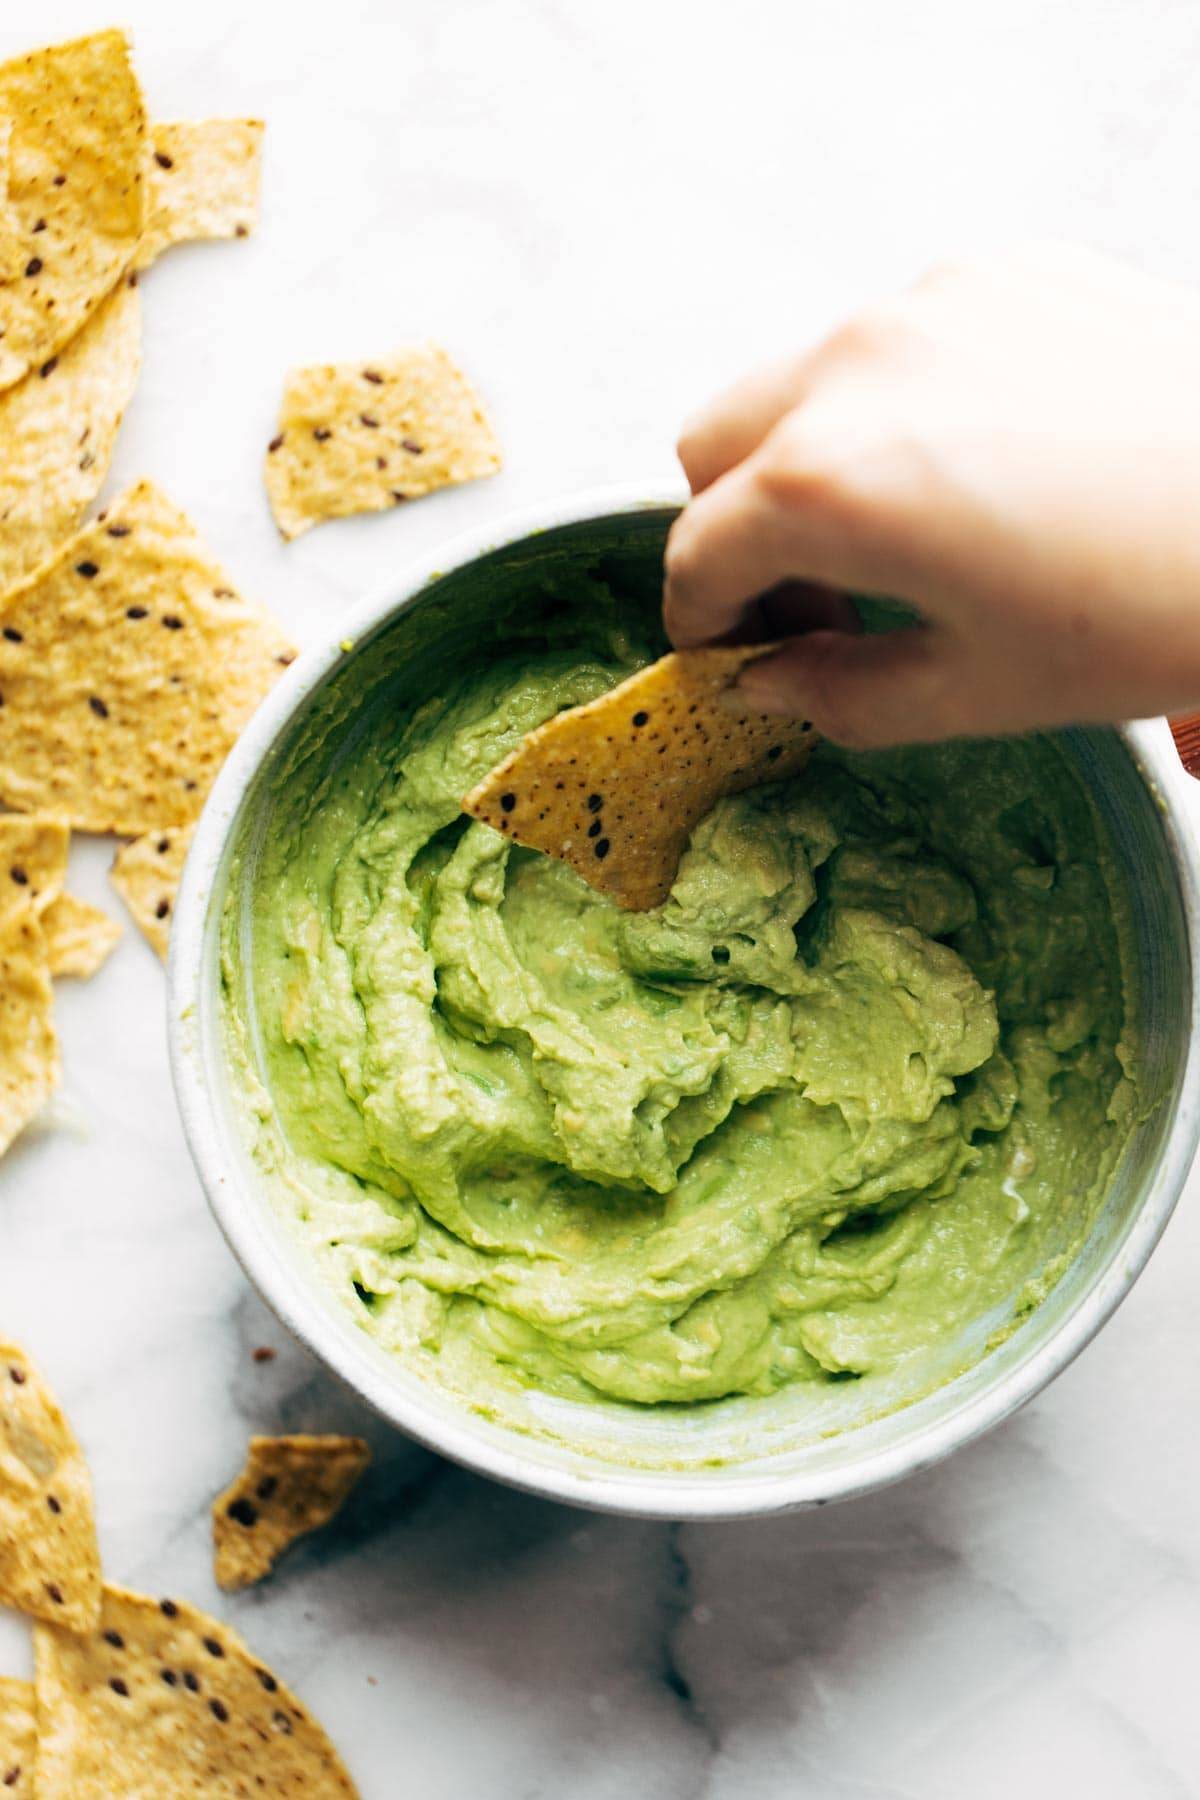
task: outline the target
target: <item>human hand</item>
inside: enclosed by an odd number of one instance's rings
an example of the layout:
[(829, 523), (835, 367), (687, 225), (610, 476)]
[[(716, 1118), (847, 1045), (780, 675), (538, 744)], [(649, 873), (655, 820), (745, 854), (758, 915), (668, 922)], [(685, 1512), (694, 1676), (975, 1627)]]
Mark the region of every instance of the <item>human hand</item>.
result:
[[(750, 378), (713, 404), (685, 430), (678, 449), (694, 495), (668, 538), (664, 620), (675, 646), (800, 629), (778, 653), (752, 663), (738, 689), (757, 710), (804, 715), (835, 741), (858, 747), (1132, 717), (1200, 707), (1200, 296), (1075, 249), (1047, 246), (992, 262), (938, 268), (902, 296), (863, 313), (799, 359)], [(885, 595), (910, 602), (922, 622), (883, 636), (848, 632), (846, 593)]]

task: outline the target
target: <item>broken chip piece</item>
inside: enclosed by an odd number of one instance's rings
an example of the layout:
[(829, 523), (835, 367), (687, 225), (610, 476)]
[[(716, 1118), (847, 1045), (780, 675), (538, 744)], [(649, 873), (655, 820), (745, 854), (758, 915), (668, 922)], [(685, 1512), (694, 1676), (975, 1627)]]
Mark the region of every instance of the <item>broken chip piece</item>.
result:
[(136, 380), (140, 362), (140, 303), (137, 291), (122, 281), (100, 304), (71, 340), (18, 383), (0, 394), (0, 594), (49, 557), (78, 524), (107, 475), (117, 433)]
[(722, 796), (797, 773), (804, 766), (816, 737), (810, 724), (730, 709), (730, 691), (739, 672), (773, 645), (710, 648), (671, 653), (587, 704), (564, 711), (537, 728), (463, 800), (464, 810), (520, 843), (569, 863), (591, 886), (630, 910), (645, 910), (666, 900), (692, 830)]
[(263, 125), (258, 119), (214, 119), (152, 123), (147, 133), (145, 225), (134, 266), (145, 268), (170, 246), (187, 241), (248, 236), (257, 221)]
[(34, 1692), (31, 1682), (0, 1676), (0, 1789), (7, 1800), (33, 1800), (36, 1746), (36, 1726)]
[(214, 1566), (218, 1585), (227, 1590), (245, 1587), (265, 1577), (289, 1545), (328, 1522), (340, 1509), (370, 1461), (370, 1452), (364, 1439), (337, 1435), (296, 1435), (276, 1438), (257, 1436), (251, 1439), (246, 1465), (235, 1481), (213, 1503)]
[(175, 898), (192, 835), (192, 827), (169, 827), (151, 832), (119, 848), (112, 865), (111, 880), (122, 896), (139, 928), (162, 959), (166, 957)]
[(102, 909), (70, 893), (64, 892), (53, 901), (42, 915), (42, 927), (45, 938), (50, 975), (56, 978), (67, 977), (89, 979), (104, 964), (122, 935), (121, 925)]
[(280, 1795), (302, 1793), (316, 1800), (353, 1800), (358, 1791), (322, 1727), (305, 1707), (227, 1626), (184, 1602), (150, 1597), (106, 1584), (99, 1620), (82, 1634), (40, 1624), (35, 1631), (38, 1800), (150, 1800), (230, 1800), (258, 1792)]
[(386, 357), (351, 364), (315, 366), (296, 370), (287, 376), (278, 426), (266, 453), (265, 478), (271, 509), (284, 538), (294, 538), (323, 519), (386, 509), (444, 487), (494, 474), (502, 463), (497, 440), (478, 396), (444, 349), (432, 344), (420, 344)]
[(54, 811), (81, 829), (134, 834), (195, 819), (214, 776), (246, 721), (295, 652), (269, 613), (240, 599), (187, 518), (151, 484), (144, 481), (123, 494), (108, 511), (62, 546), (54, 558), (0, 600), (0, 801), (20, 809)]
[[(23, 1129), (34, 1119), (58, 1084), (61, 1058), (53, 1022), (53, 1002), (47, 944), (39, 915), (30, 902), (0, 903), (0, 1156), (5, 1152)], [(3, 1596), (3, 1534), (0, 1530), (0, 1600)]]
[(131, 65), (129, 41), (122, 31), (109, 30), (18, 57), (0, 65), (0, 114), (10, 122), (7, 211), (9, 249), (17, 266), (0, 288), (0, 389), (43, 367), (69, 341), (132, 262), (143, 226), (143, 168), (145, 125), (140, 89)]
[(93, 1628), (100, 1610), (100, 1567), (93, 1514), (91, 1484), (86, 1462), (60, 1407), (33, 1364), (15, 1344), (0, 1341), (0, 1602), (72, 1630), (85, 1631)]

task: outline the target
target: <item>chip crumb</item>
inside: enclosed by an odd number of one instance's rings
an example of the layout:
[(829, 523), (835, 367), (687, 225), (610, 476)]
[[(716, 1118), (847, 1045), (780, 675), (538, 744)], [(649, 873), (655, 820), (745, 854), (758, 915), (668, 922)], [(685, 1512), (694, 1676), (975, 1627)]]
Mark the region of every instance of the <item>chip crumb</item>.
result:
[(252, 1354), (253, 1361), (257, 1364), (264, 1364), (275, 1360), (277, 1353), (275, 1349), (261, 1344), (253, 1349)]
[(213, 1503), (214, 1568), (218, 1585), (227, 1590), (242, 1588), (264, 1578), (291, 1543), (328, 1522), (338, 1512), (370, 1462), (369, 1448), (362, 1438), (331, 1435), (297, 1435), (277, 1438), (258, 1436), (251, 1439), (246, 1464), (239, 1476)]
[(154, 1598), (106, 1584), (99, 1621), (81, 1634), (39, 1623), (35, 1631), (35, 1679), (38, 1732), (37, 1794), (44, 1800), (234, 1800), (252, 1793), (309, 1795), (314, 1800), (356, 1800), (358, 1790), (318, 1721), (230, 1627), (180, 1600)]
[(323, 520), (352, 514), (393, 509), (400, 502), (495, 473), (502, 466), (498, 442), (478, 395), (444, 349), (428, 342), (364, 363), (313, 366), (292, 371), (286, 380), (278, 428), (268, 447), (265, 478), (271, 508), (283, 537), (291, 539)]
[(517, 842), (568, 863), (591, 886), (630, 910), (645, 910), (666, 901), (692, 830), (721, 797), (798, 773), (807, 761), (816, 736), (809, 723), (729, 710), (729, 691), (741, 669), (776, 646), (757, 645), (672, 652), (589, 703), (561, 712), (534, 731), (463, 800), (464, 810)]
[(154, 122), (148, 129), (146, 220), (135, 266), (143, 270), (167, 248), (191, 240), (245, 238), (257, 223), (264, 122), (247, 118)]

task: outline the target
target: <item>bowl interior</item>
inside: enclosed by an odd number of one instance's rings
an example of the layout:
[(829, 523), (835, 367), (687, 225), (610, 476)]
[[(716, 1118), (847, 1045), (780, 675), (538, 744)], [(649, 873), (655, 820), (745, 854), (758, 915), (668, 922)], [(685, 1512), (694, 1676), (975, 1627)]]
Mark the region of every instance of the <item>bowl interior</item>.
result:
[[(1194, 986), (1186, 905), (1170, 810), (1155, 791), (1138, 734), (1091, 728), (1063, 734), (1065, 749), (1083, 773), (1129, 875), (1134, 949), (1129, 1005), (1139, 1046), (1146, 1105), (1083, 1252), (1037, 1309), (985, 1356), (983, 1347), (1013, 1319), (1017, 1293), (961, 1334), (885, 1376), (687, 1408), (583, 1406), (531, 1392), (503, 1420), (418, 1377), (381, 1350), (328, 1291), (280, 1212), (250, 1152), (254, 1111), (226, 1053), (224, 982), (236, 984), (253, 953), (252, 883), (257, 848), (276, 822), (284, 783), (308, 756), (344, 757), (380, 707), (409, 708), (435, 692), (446, 668), (492, 644), (545, 641), (546, 608), (521, 609), (522, 598), (552, 593), (564, 567), (581, 558), (656, 616), (663, 540), (674, 509), (659, 506), (576, 520), (464, 561), (404, 600), (379, 607), (352, 643), (271, 701), (210, 802), (185, 884), (177, 960), (195, 958), (194, 975), (177, 975), (177, 1074), (189, 1134), (219, 1218), (248, 1271), (287, 1324), (386, 1415), (444, 1451), (507, 1479), (579, 1500), (633, 1511), (728, 1514), (820, 1500), (863, 1489), (934, 1459), (1014, 1408), (1068, 1360), (1114, 1307), (1153, 1245), (1188, 1170), (1196, 1119), (1179, 1115), (1190, 1049)], [(239, 948), (221, 976), (222, 921)]]

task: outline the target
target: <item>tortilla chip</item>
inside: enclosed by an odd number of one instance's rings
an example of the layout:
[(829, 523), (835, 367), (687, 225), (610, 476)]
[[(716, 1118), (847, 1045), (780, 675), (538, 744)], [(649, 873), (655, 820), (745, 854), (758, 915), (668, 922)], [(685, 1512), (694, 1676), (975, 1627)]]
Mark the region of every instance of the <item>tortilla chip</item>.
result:
[(101, 1582), (89, 1475), (85, 1459), (58, 1404), (34, 1366), (16, 1345), (0, 1340), (0, 1602), (72, 1630), (91, 1630), (99, 1617)]
[(122, 926), (103, 910), (69, 893), (63, 893), (49, 905), (42, 917), (50, 975), (55, 978), (68, 977), (87, 979), (94, 975), (107, 959), (122, 935)]
[(266, 611), (240, 600), (188, 521), (152, 484), (142, 482), (61, 548), (56, 557), (0, 599), (0, 801), (19, 809), (56, 811), (82, 830), (133, 834), (194, 819), (214, 776), (244, 724), (295, 652)]
[(358, 1792), (323, 1729), (294, 1696), (228, 1627), (183, 1602), (154, 1599), (106, 1584), (99, 1627), (83, 1637), (42, 1625), (35, 1632), (39, 1800), (213, 1800), (233, 1800), (256, 1793), (280, 1796), (302, 1793), (314, 1800), (353, 1800)]
[(372, 362), (306, 367), (288, 374), (277, 432), (268, 449), (264, 474), (271, 508), (284, 538), (292, 539), (326, 518), (387, 509), (440, 488), (496, 473), (502, 462), (497, 441), (478, 396), (443, 348), (425, 343)]
[(169, 246), (190, 240), (246, 237), (257, 223), (263, 122), (253, 119), (213, 119), (152, 124), (148, 131), (145, 227), (135, 266), (144, 269)]
[(666, 900), (692, 830), (721, 797), (797, 773), (806, 763), (816, 736), (809, 723), (733, 711), (721, 701), (741, 669), (773, 645), (706, 648), (669, 654), (594, 701), (559, 714), (534, 731), (463, 800), (464, 810), (520, 843), (567, 862), (591, 886), (630, 910), (645, 910)]
[(218, 1585), (227, 1590), (243, 1588), (265, 1577), (292, 1542), (324, 1525), (338, 1512), (371, 1460), (366, 1440), (354, 1437), (300, 1435), (274, 1438), (258, 1436), (251, 1438), (246, 1464), (236, 1480), (213, 1503), (214, 1568)]
[(143, 222), (144, 113), (125, 33), (111, 29), (0, 64), (0, 114), (10, 119), (8, 210), (19, 248), (15, 278), (0, 288), (0, 388), (8, 387), (44, 364), (71, 339), (130, 264), (138, 244)]
[(0, 914), (11, 912), (14, 906), (29, 905), (41, 915), (62, 892), (66, 873), (69, 845), (69, 828), (63, 819), (44, 816), (0, 815)]
[(105, 298), (75, 337), (36, 371), (0, 395), (0, 593), (45, 560), (77, 526), (106, 478), (119, 425), (134, 387), (140, 363), (140, 305), (138, 292), (124, 281)]
[(30, 1682), (0, 1676), (0, 1790), (7, 1800), (31, 1800), (34, 1793), (34, 1769), (36, 1750), (36, 1729), (34, 1689)]
[(120, 848), (113, 862), (111, 880), (124, 899), (137, 925), (161, 958), (165, 959), (175, 898), (192, 835), (191, 827), (170, 827), (160, 831), (152, 832)]
[[(0, 1156), (39, 1112), (57, 1084), (60, 1072), (59, 1050), (53, 1023), (53, 1001), (46, 942), (41, 923), (31, 903), (0, 909)], [(0, 1601), (3, 1597), (3, 1532), (0, 1528)]]

